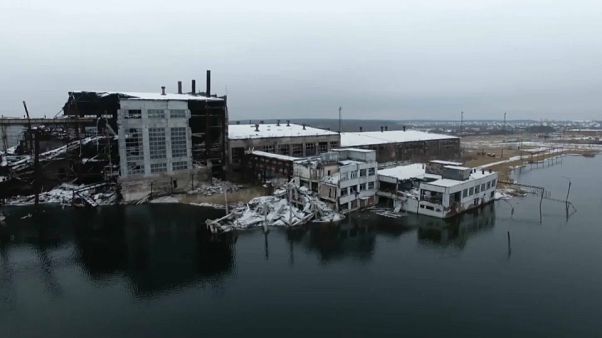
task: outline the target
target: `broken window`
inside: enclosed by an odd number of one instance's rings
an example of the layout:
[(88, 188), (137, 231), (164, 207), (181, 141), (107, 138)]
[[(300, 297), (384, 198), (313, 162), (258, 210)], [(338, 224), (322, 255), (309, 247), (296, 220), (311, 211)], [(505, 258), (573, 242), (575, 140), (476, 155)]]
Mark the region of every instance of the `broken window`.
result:
[(175, 171), (180, 170), (184, 170), (188, 169), (188, 162), (186, 161), (179, 161), (177, 162), (173, 162), (172, 165), (172, 170)]
[(370, 176), (374, 176), (376, 171), (375, 168), (369, 168), (368, 171), (368, 175)]
[(375, 186), (375, 183), (373, 182), (368, 182), (368, 190), (373, 190)]
[(312, 143), (308, 143), (305, 145), (306, 155), (307, 156), (311, 156), (316, 154), (316, 145)]
[(278, 154), (285, 155), (289, 155), (289, 145), (287, 144), (282, 144), (278, 146)]
[(357, 178), (357, 176), (358, 172), (356, 171), (351, 171), (350, 174), (350, 178), (353, 179)]
[(171, 110), (170, 111), (170, 118), (185, 118), (186, 116), (186, 111), (182, 109), (173, 109)]
[(336, 141), (332, 142), (330, 142), (330, 147), (331, 149), (339, 147), (338, 146), (338, 142)]
[(166, 158), (165, 128), (149, 128), (149, 151), (151, 159), (161, 159)]
[(365, 177), (366, 175), (366, 169), (360, 169), (360, 177)]
[(135, 162), (127, 162), (127, 173), (128, 175), (132, 175), (143, 174), (144, 172), (144, 167), (141, 163)]
[(274, 153), (275, 151), (275, 149), (274, 145), (266, 145), (263, 147), (263, 151), (270, 153)]
[(151, 163), (151, 173), (157, 173), (166, 172), (167, 170), (167, 165), (164, 161), (163, 163)]
[(144, 174), (144, 164), (143, 166), (144, 156), (143, 148), (142, 129), (140, 128), (128, 128), (125, 137), (126, 157), (127, 165), (127, 174), (129, 175)]
[(360, 184), (359, 189), (359, 191), (365, 191), (366, 189), (366, 185), (367, 184), (364, 183)]
[(128, 119), (140, 119), (141, 117), (141, 110), (139, 109), (135, 110), (127, 110), (127, 112), (125, 118)]
[(322, 153), (327, 152), (328, 150), (328, 142), (320, 142), (318, 145), (319, 152)]
[(186, 127), (176, 127), (171, 129), (171, 136), (172, 156), (173, 158), (182, 157), (187, 157), (187, 144)]
[(149, 119), (158, 119), (165, 118), (165, 115), (164, 110), (158, 109), (149, 109), (147, 113)]
[(297, 157), (302, 157), (303, 155), (303, 144), (293, 144), (292, 147), (292, 156)]

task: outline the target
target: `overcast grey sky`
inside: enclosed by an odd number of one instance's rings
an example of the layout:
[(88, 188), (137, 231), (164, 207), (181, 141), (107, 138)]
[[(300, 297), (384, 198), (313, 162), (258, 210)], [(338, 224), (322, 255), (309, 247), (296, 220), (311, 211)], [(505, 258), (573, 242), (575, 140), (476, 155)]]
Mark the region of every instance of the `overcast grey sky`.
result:
[(54, 115), (66, 100), (68, 91), (75, 89), (100, 90), (159, 91), (162, 84), (174, 92), (178, 80), (184, 81), (185, 89), (189, 89), (191, 79), (195, 77), (203, 90), (205, 69), (213, 70), (213, 91), (223, 95), (227, 89), (231, 119), (306, 117), (336, 118), (338, 105), (343, 106), (345, 117), (396, 119), (421, 118), (458, 118), (462, 109), (466, 118), (502, 118), (504, 110), (513, 118), (549, 118), (602, 119), (602, 1), (530, 0), (424, 0), (318, 1), (222, 0), (206, 1), (160, 0), (105, 0), (99, 1), (67, 0), (1, 0), (0, 5), (0, 113), (8, 115), (22, 114), (21, 100), (26, 100), (34, 115)]

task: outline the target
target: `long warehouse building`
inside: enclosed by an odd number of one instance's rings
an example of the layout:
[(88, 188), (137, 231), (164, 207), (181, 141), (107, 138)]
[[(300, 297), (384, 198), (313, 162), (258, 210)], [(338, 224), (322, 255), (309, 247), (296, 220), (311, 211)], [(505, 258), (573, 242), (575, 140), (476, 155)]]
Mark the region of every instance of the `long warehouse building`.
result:
[(354, 148), (371, 149), (376, 151), (376, 158), (378, 162), (409, 161), (426, 161), (434, 159), (440, 159), (451, 160), (460, 158), (460, 138), (454, 136), (424, 132), (415, 130), (395, 130), (393, 131), (353, 132), (343, 132), (340, 136), (341, 147), (348, 148)]

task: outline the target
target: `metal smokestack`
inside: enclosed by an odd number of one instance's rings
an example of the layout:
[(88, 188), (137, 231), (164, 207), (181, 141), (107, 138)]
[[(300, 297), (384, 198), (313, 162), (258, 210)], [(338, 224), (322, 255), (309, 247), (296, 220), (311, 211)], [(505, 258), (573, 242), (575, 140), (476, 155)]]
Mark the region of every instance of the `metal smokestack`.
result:
[(165, 88), (165, 86), (161, 86), (161, 95), (166, 95)]
[(177, 82), (178, 94), (182, 94), (182, 81), (179, 81)]
[(211, 96), (211, 72), (212, 71), (208, 70), (206, 72), (206, 96), (209, 97)]
[(191, 91), (193, 95), (196, 94), (196, 80), (193, 79), (191, 82)]

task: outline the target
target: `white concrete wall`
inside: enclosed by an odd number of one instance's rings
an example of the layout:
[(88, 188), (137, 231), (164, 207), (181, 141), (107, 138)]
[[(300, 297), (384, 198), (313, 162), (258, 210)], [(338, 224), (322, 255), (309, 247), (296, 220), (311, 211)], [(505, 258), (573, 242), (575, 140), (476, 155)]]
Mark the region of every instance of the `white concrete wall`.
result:
[[(118, 114), (118, 124), (119, 146), (121, 177), (128, 177), (125, 141), (125, 134), (127, 129), (132, 128), (142, 128), (144, 156), (144, 174), (135, 176), (157, 176), (161, 174), (151, 174), (151, 163), (166, 163), (167, 167), (167, 174), (172, 174), (188, 171), (192, 169), (191, 137), (191, 132), (189, 126), (190, 113), (187, 101), (171, 101), (143, 100), (121, 99)], [(166, 159), (150, 159), (150, 152), (148, 128), (165, 128), (166, 155)], [(172, 158), (171, 133), (171, 129), (177, 127), (186, 127), (186, 141), (187, 155), (183, 157)], [(164, 110), (165, 118), (148, 118), (148, 109), (155, 109)], [(187, 161), (189, 169), (173, 171), (172, 166), (173, 162), (179, 162), (182, 161)], [(127, 110), (141, 110), (142, 114), (140, 119), (126, 119)], [(171, 118), (169, 110), (184, 110), (186, 114), (184, 118)]]

